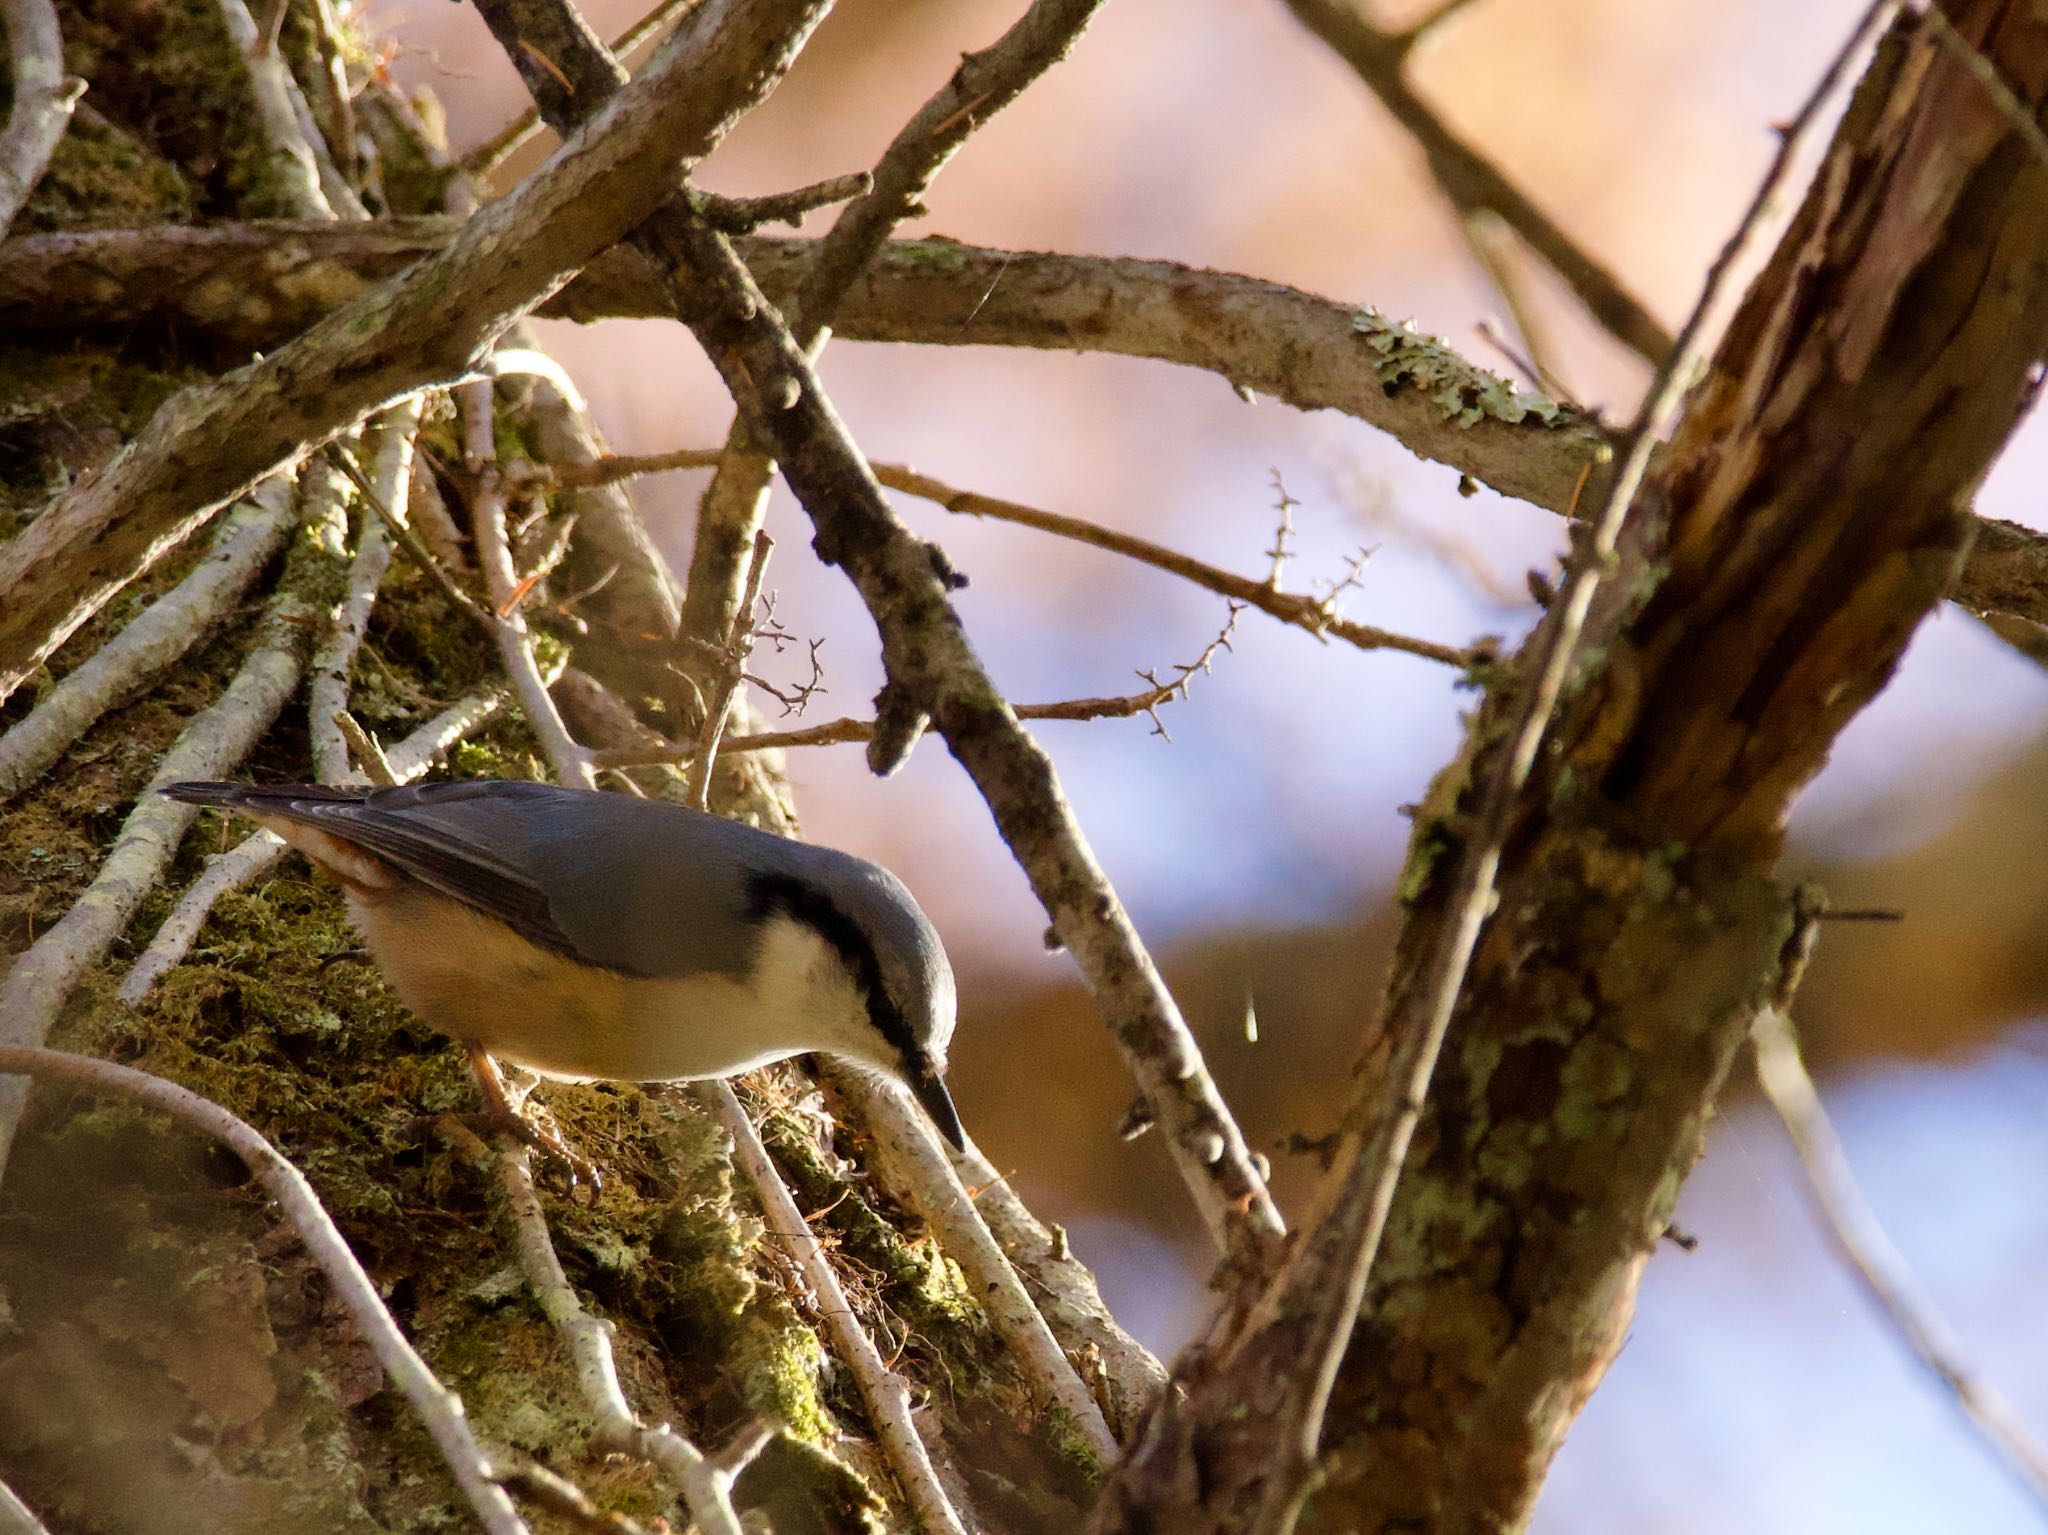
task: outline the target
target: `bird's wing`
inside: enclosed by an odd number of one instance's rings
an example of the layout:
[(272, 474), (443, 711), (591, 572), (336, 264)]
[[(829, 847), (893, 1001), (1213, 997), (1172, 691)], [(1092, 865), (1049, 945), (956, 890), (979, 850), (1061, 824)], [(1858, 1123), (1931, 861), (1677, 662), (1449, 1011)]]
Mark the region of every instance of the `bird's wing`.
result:
[(565, 790), (536, 783), (463, 781), (369, 790), (296, 785), (172, 785), (164, 792), (188, 801), (225, 805), (312, 826), (373, 853), (415, 879), (507, 925), (534, 942), (588, 964), (645, 976), (745, 972), (753, 941), (745, 915), (751, 870), (780, 865), (791, 843), (733, 822), (659, 802)]

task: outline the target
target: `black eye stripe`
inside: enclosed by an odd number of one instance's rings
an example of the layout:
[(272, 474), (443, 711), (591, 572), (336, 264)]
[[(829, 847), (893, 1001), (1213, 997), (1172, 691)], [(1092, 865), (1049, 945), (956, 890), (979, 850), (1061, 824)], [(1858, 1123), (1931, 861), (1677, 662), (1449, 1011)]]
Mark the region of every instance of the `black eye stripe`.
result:
[(865, 997), (871, 1024), (904, 1061), (915, 1064), (924, 1056), (902, 1012), (883, 983), (879, 962), (868, 936), (827, 893), (796, 877), (766, 872), (750, 877), (747, 888), (749, 921), (757, 923), (778, 912), (816, 931), (845, 962)]

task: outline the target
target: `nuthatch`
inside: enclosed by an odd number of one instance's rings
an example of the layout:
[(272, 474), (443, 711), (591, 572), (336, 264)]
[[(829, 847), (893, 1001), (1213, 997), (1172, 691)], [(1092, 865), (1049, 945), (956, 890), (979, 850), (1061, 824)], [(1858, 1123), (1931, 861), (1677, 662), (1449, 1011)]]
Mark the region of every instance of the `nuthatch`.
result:
[(562, 1080), (664, 1081), (727, 1076), (814, 1050), (850, 1058), (904, 1083), (955, 1148), (964, 1135), (942, 1076), (955, 1019), (955, 981), (937, 934), (904, 885), (881, 867), (840, 851), (801, 843), (672, 803), (513, 781), (463, 781), (377, 789), (181, 781), (161, 791), (182, 802), (236, 809), (273, 831), (344, 885), (352, 917), (406, 1006), (471, 1050)]

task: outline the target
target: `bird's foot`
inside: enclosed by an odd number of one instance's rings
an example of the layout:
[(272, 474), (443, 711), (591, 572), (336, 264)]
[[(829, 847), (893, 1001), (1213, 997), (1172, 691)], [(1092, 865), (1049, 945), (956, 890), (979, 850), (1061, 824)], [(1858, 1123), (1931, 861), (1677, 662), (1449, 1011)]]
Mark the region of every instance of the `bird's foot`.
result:
[(604, 1185), (599, 1167), (572, 1147), (545, 1109), (531, 1103), (522, 1110), (486, 1108), (482, 1113), (469, 1117), (481, 1133), (500, 1133), (539, 1154), (546, 1171), (561, 1178), (565, 1192), (574, 1195), (579, 1188), (585, 1189), (593, 1202)]
[(483, 1051), (471, 1045), (467, 1053), (486, 1105), (478, 1127), (484, 1131), (503, 1133), (541, 1155), (545, 1167), (564, 1175), (567, 1191), (573, 1194), (579, 1185), (587, 1189), (593, 1201), (603, 1185), (598, 1167), (571, 1147), (546, 1109), (523, 1094), (516, 1103), (494, 1061)]

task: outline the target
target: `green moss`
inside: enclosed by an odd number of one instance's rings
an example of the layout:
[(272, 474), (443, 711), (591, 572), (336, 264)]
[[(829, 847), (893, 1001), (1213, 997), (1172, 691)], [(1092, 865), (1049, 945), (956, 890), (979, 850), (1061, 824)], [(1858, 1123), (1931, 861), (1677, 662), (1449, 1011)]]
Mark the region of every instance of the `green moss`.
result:
[(195, 213), (196, 195), (175, 164), (150, 150), (122, 126), (96, 114), (78, 114), (73, 120), (21, 213), (15, 228), (20, 233), (88, 228), (129, 227), (190, 222)]

